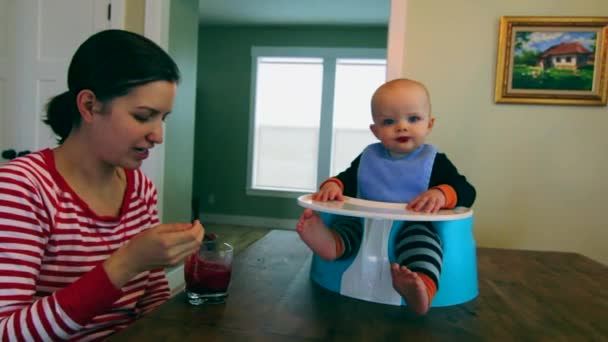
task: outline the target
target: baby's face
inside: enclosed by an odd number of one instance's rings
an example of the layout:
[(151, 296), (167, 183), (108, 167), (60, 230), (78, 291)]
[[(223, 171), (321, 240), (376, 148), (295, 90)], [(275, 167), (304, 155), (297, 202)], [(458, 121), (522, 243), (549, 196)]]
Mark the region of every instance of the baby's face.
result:
[(431, 131), (434, 121), (429, 112), (430, 105), (426, 91), (418, 84), (405, 82), (380, 89), (375, 95), (372, 104), (373, 118), (374, 122), (370, 127), (374, 134), (394, 158), (400, 158), (414, 151), (424, 143), (427, 136)]

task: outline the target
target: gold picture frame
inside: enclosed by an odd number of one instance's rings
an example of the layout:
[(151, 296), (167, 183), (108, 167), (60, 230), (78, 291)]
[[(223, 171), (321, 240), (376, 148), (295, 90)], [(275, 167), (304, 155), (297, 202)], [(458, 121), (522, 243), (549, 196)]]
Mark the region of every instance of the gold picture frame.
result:
[(608, 98), (608, 17), (594, 17), (502, 16), (500, 22), (495, 93), (495, 103), (553, 104), (562, 105), (606, 105)]

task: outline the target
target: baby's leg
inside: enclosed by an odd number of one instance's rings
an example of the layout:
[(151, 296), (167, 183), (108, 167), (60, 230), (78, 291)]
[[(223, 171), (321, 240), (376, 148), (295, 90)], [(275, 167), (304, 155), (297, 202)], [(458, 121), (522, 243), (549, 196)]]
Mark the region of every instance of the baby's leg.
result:
[(408, 306), (418, 315), (424, 315), (430, 307), (432, 295), (433, 290), (429, 291), (429, 284), (432, 288), (436, 289), (429, 277), (422, 273), (413, 272), (405, 266), (400, 266), (396, 263), (391, 264), (391, 270), (393, 285), (395, 289), (404, 299)]
[(431, 227), (424, 224), (413, 224), (402, 229), (397, 238), (396, 252), (397, 262), (391, 266), (391, 270), (394, 288), (404, 299), (408, 305), (416, 314), (423, 315), (428, 311), (433, 297), (437, 290), (438, 279), (441, 271), (442, 257), (441, 243), (438, 236)]
[(337, 219), (332, 225), (332, 227), (327, 227), (318, 214), (310, 209), (306, 209), (301, 216), (297, 225), (297, 232), (305, 243), (318, 255), (323, 259), (328, 261), (332, 261), (339, 258), (346, 258), (356, 251), (360, 244), (362, 232), (362, 227), (359, 219), (346, 217)]
[(306, 209), (301, 216), (297, 224), (297, 231), (301, 238), (311, 249), (315, 253), (325, 260), (330, 261), (334, 260), (338, 257), (337, 253), (335, 233), (326, 226), (318, 214), (310, 209)]

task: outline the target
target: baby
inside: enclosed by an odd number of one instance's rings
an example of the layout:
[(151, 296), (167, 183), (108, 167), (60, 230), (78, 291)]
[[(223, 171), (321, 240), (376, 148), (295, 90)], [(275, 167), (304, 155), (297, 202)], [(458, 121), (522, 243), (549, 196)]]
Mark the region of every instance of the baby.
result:
[[(380, 142), (370, 145), (352, 162), (350, 167), (336, 176), (325, 180), (312, 198), (318, 201), (343, 200), (345, 195), (375, 201), (407, 203), (407, 209), (418, 212), (435, 213), (440, 209), (459, 206), (470, 207), (475, 200), (476, 192), (474, 188), (443, 153), (439, 153), (433, 145), (425, 144), (425, 139), (431, 131), (435, 120), (431, 113), (430, 96), (425, 86), (417, 81), (406, 79), (396, 79), (388, 82), (379, 87), (372, 96), (371, 106), (373, 122), (369, 128)], [(431, 224), (427, 222), (410, 222), (404, 224), (396, 239), (395, 252), (397, 262), (391, 265), (391, 271), (393, 287), (404, 299), (409, 307), (417, 314), (422, 315), (426, 313), (438, 288), (442, 262), (442, 248), (440, 238)], [(321, 258), (328, 261), (348, 258), (358, 251), (364, 229), (359, 218), (339, 217), (328, 228), (314, 210), (306, 209), (298, 221), (297, 230), (303, 241)]]

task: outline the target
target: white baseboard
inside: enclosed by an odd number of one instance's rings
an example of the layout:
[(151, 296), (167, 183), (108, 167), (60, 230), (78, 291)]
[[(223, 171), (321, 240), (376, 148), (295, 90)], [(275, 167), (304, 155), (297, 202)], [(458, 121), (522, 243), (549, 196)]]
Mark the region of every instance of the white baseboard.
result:
[(201, 220), (203, 223), (218, 224), (223, 224), (252, 227), (261, 227), (274, 229), (295, 230), (296, 228), (297, 220), (293, 219), (282, 219), (267, 217), (247, 216), (216, 214), (209, 214), (201, 213)]
[(184, 269), (183, 263), (180, 265), (166, 270), (166, 275), (169, 285), (171, 292), (171, 297), (180, 292), (185, 288)]

